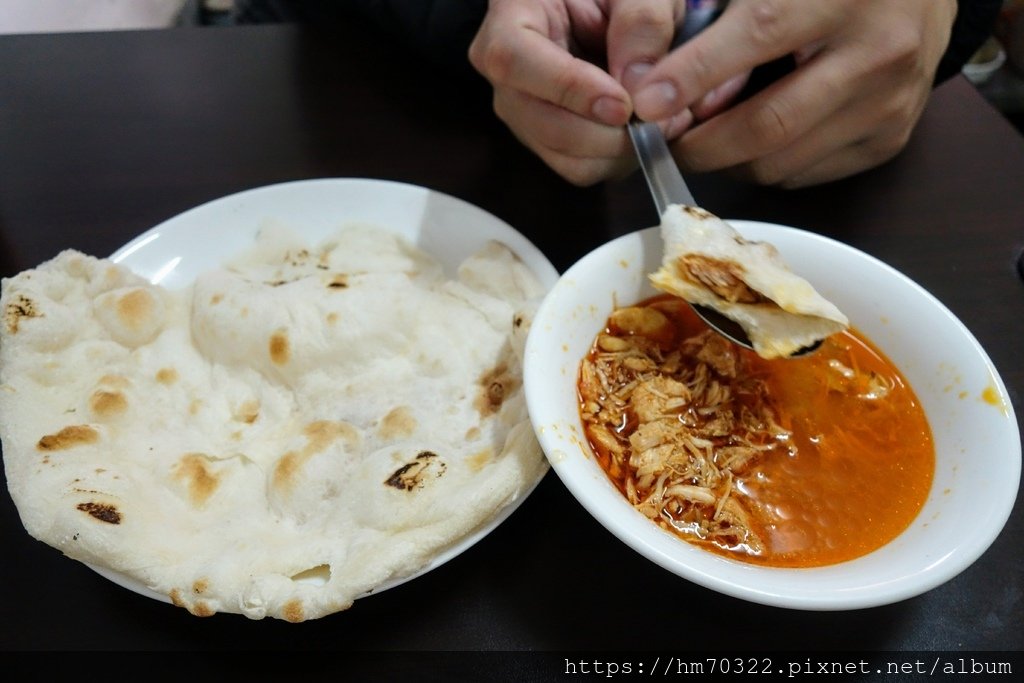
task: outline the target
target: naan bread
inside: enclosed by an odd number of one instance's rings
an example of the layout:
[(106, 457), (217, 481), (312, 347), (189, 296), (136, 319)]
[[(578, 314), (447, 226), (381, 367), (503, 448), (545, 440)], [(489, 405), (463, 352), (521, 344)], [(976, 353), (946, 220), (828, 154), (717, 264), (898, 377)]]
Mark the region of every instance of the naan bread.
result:
[(766, 358), (787, 357), (849, 326), (848, 319), (834, 305), (825, 299), (804, 279), (791, 272), (771, 244), (746, 240), (728, 224), (706, 211), (693, 206), (673, 205), (668, 208), (662, 218), (661, 230), (665, 248), (662, 266), (649, 277), (655, 287), (691, 302), (713, 308), (741, 325), (759, 355)]
[(279, 231), (266, 234), (252, 251), (180, 291), (164, 291), (110, 262), (70, 251), (2, 283), (0, 347), (0, 436), (9, 488), (28, 533), (76, 559), (126, 574), (200, 617), (223, 611), (300, 622), (350, 607), (354, 599), (391, 580), (409, 576), (487, 521), (533, 486), (547, 466), (529, 424), (521, 384), (521, 353), (531, 305), (544, 291), (507, 247), (494, 243), (466, 261), (453, 281), (431, 257), (384, 230), (354, 226), (315, 250)]

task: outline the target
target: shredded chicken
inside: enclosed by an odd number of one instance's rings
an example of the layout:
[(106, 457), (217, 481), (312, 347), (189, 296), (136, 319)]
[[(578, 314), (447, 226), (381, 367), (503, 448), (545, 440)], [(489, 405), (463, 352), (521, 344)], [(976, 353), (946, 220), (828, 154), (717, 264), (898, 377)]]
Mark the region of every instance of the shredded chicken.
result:
[(765, 296), (749, 287), (743, 279), (744, 267), (739, 263), (711, 258), (696, 254), (687, 254), (678, 259), (679, 270), (690, 279), (702, 284), (721, 298), (732, 303), (759, 303), (768, 300)]
[(742, 361), (735, 346), (709, 331), (676, 341), (680, 334), (668, 316), (651, 307), (641, 306), (616, 310), (607, 331), (599, 336), (580, 370), (581, 412), (588, 437), (607, 471), (635, 508), (660, 524), (685, 536), (756, 554), (765, 547), (734, 481), (762, 459), (793, 450), (789, 433), (778, 424), (762, 380), (742, 374)]

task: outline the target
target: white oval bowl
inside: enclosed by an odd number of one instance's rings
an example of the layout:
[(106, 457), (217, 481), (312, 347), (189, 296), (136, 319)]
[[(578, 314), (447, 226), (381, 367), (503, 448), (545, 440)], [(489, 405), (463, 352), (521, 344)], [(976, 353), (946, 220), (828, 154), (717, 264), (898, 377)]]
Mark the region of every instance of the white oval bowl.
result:
[(923, 593), (962, 572), (988, 548), (1004, 526), (1015, 500), (1020, 476), (1021, 440), (1006, 388), (986, 353), (962, 323), (927, 291), (883, 262), (840, 242), (795, 228), (747, 221), (730, 221), (746, 238), (772, 242), (790, 266), (845, 312), (855, 327), (877, 345), (905, 375), (921, 401), (931, 427), (936, 449), (936, 468), (931, 490), (921, 513), (901, 535), (880, 549), (858, 559), (824, 567), (797, 569), (761, 567), (721, 557), (688, 543), (650, 521), (628, 503), (595, 460), (584, 437), (577, 404), (577, 367), (615, 306), (630, 305), (655, 294), (646, 277), (660, 265), (663, 244), (656, 228), (625, 235), (594, 250), (567, 271), (542, 303), (527, 340), (524, 379), (529, 412), (542, 447), (564, 485), (601, 524), (636, 551), (677, 575), (715, 591), (762, 604), (810, 610), (856, 609), (891, 603)]

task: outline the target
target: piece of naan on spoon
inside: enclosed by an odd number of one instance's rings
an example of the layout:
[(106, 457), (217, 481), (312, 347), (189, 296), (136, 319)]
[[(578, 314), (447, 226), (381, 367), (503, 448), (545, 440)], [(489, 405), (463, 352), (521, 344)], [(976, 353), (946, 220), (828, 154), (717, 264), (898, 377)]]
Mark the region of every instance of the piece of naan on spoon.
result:
[(711, 213), (693, 206), (671, 205), (662, 216), (661, 229), (665, 250), (662, 266), (649, 277), (656, 288), (680, 297), (689, 302), (713, 308), (742, 326), (758, 354), (765, 358), (788, 357), (849, 326), (848, 319), (831, 303), (825, 299), (804, 279), (790, 271), (772, 244), (745, 240), (735, 229)]

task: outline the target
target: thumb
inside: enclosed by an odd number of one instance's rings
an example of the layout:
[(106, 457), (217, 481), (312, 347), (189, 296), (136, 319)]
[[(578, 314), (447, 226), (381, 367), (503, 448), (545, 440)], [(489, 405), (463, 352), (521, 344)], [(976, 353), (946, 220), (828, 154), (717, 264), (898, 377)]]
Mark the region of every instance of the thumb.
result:
[(652, 65), (667, 53), (675, 32), (677, 21), (681, 19), (685, 11), (685, 2), (673, 0), (612, 0), (609, 4), (609, 15), (607, 37), (608, 68), (611, 75), (629, 91), (650, 69)]

